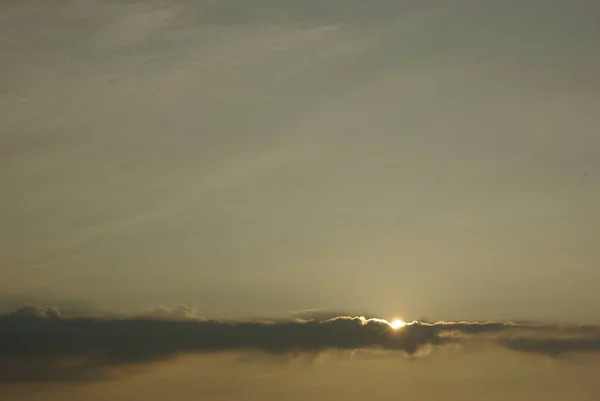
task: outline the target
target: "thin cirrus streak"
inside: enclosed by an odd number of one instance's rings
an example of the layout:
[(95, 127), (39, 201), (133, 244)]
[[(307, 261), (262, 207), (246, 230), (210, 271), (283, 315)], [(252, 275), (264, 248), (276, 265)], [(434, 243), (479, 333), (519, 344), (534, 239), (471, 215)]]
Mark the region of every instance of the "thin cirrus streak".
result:
[(327, 351), (347, 351), (377, 349), (400, 353), (409, 357), (424, 356), (445, 345), (490, 343), (516, 351), (556, 356), (566, 353), (600, 353), (600, 326), (584, 325), (522, 324), (510, 322), (474, 322), (466, 321), (427, 323), (416, 321), (398, 327), (384, 319), (347, 316), (339, 316), (323, 320), (268, 321), (235, 321), (203, 320), (189, 310), (175, 311), (171, 317), (166, 309), (153, 314), (115, 318), (62, 316), (58, 309), (26, 307), (0, 317), (0, 382), (70, 381), (105, 379), (110, 368), (121, 366), (147, 364), (185, 354), (236, 351), (259, 351), (270, 355), (315, 354)]

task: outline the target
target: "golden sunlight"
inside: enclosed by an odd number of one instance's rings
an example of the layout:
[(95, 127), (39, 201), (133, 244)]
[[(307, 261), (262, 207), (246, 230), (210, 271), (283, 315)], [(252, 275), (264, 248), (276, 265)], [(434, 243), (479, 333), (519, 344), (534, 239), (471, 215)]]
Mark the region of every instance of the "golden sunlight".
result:
[(393, 329), (398, 329), (405, 326), (406, 324), (407, 323), (403, 321), (398, 319), (396, 319), (390, 322), (390, 327)]

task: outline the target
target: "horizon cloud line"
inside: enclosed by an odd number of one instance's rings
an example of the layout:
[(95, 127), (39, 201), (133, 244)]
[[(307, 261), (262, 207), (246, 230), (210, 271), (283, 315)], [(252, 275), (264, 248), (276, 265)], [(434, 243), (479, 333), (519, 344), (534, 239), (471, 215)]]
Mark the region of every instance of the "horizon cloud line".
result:
[(409, 357), (425, 356), (437, 347), (454, 344), (479, 343), (491, 343), (514, 351), (557, 356), (567, 353), (600, 353), (600, 325), (540, 325), (490, 321), (464, 321), (427, 323), (414, 321), (396, 329), (385, 319), (356, 316), (338, 316), (323, 320), (261, 321), (236, 321), (202, 320), (191, 314), (191, 309), (181, 305), (172, 317), (166, 308), (159, 309), (159, 315), (116, 318), (108, 317), (63, 316), (56, 307), (39, 308), (27, 307), (0, 317), (0, 382), (66, 381), (100, 379), (112, 367), (152, 363), (185, 354), (236, 351), (259, 351), (270, 355), (315, 354), (327, 351), (347, 351), (377, 349), (400, 352)]

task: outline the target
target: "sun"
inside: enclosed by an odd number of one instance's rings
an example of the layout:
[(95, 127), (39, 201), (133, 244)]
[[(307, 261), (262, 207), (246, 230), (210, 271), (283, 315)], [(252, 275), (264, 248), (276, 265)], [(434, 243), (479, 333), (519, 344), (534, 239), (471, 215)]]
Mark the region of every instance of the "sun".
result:
[(390, 327), (393, 329), (398, 329), (403, 327), (407, 324), (404, 321), (397, 319), (394, 320), (390, 322)]

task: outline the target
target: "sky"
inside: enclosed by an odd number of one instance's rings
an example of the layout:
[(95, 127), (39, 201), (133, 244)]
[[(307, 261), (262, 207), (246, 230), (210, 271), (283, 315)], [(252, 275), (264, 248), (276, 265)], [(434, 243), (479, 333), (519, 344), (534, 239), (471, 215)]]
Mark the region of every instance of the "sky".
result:
[[(530, 322), (574, 329), (568, 334), (542, 330), (544, 340), (587, 337), (572, 326), (600, 324), (600, 133), (600, 6), (593, 0), (89, 0), (5, 0), (0, 3), (0, 327), (0, 389), (19, 400), (120, 399), (131, 387), (155, 400), (181, 386), (182, 394), (204, 394), (206, 399), (359, 399), (375, 392), (382, 397), (396, 394), (394, 374), (406, 376), (406, 392), (431, 400), (449, 392), (459, 399), (506, 399), (507, 394), (524, 394), (523, 399), (598, 399), (596, 348), (566, 348), (582, 355), (557, 362), (543, 352), (519, 352), (494, 338), (459, 331), (460, 345), (492, 342), (473, 353), (453, 350), (413, 363), (389, 356), (332, 357), (325, 363), (291, 362), (283, 369), (269, 357), (238, 363), (249, 343), (233, 344), (216, 353), (196, 353), (198, 345), (169, 352), (167, 357), (101, 366), (119, 372), (117, 380), (29, 383), (39, 379), (27, 375), (26, 385), (9, 382), (11, 367), (29, 354), (9, 355), (14, 341), (39, 323), (46, 330), (84, 330), (67, 324), (75, 317), (121, 322), (124, 316), (148, 316), (175, 324), (206, 319), (323, 319), (339, 316), (366, 316), (390, 320)], [(82, 357), (76, 351), (55, 354), (52, 341), (37, 357)], [(214, 370), (195, 383), (193, 371)], [(326, 355), (341, 344), (318, 344)], [(361, 384), (350, 378), (375, 370)], [(26, 310), (25, 324), (10, 313)], [(360, 350), (389, 343), (357, 344)], [(461, 385), (475, 374), (473, 388)], [(285, 353), (300, 345), (291, 340)], [(436, 341), (422, 344), (447, 349)], [(453, 363), (464, 369), (448, 372)]]

